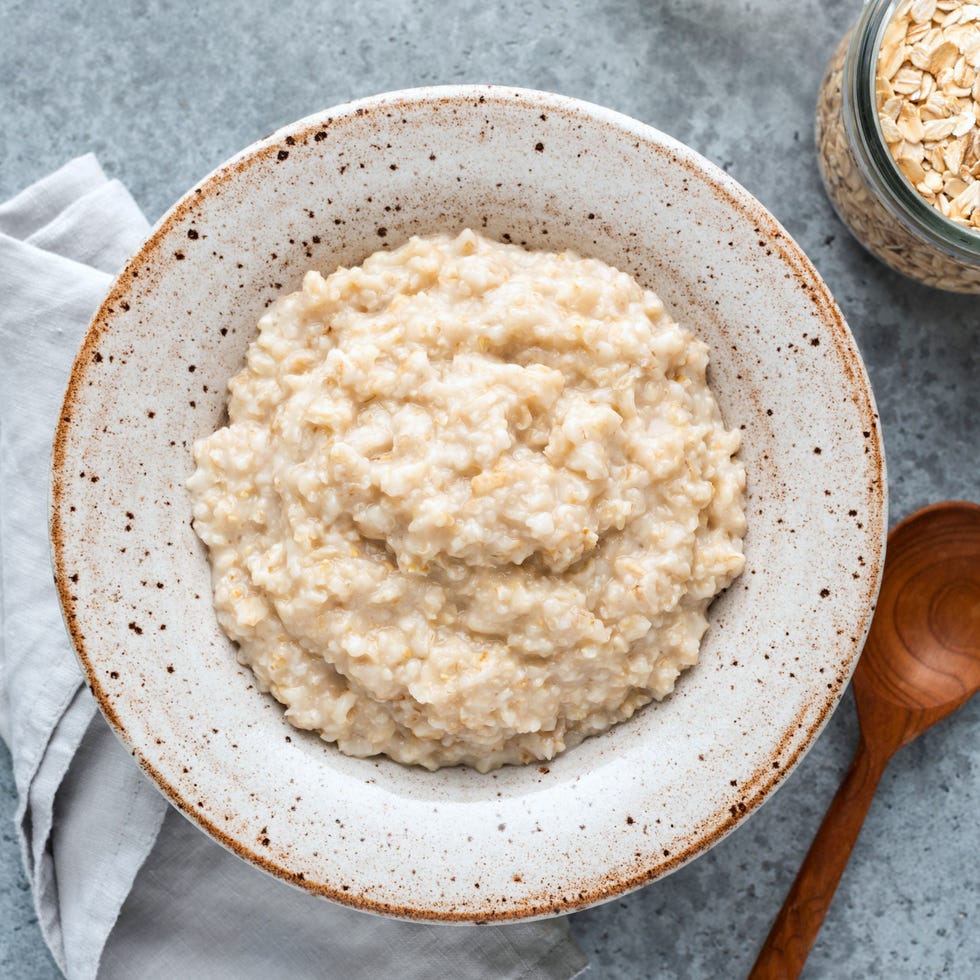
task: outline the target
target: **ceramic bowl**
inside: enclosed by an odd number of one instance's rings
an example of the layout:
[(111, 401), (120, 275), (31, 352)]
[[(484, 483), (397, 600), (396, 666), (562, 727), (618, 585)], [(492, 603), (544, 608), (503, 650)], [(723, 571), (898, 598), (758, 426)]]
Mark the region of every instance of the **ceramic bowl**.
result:
[[(247, 148), (195, 187), (166, 214), (114, 284), (74, 365), (55, 444), (52, 527), (56, 576), (66, 620), (94, 694), (111, 725), (171, 801), (212, 837), (263, 869), (311, 892), (360, 908), (414, 919), (484, 921), (548, 915), (595, 904), (665, 875), (712, 846), (768, 798), (817, 737), (849, 679), (868, 627), (877, 593), (887, 521), (882, 448), (871, 390), (852, 336), (814, 267), (769, 213), (727, 175), (682, 144), (621, 114), (553, 94), (470, 86), (412, 90), (374, 97), (308, 117)], [(314, 735), (290, 728), (277, 701), (259, 693), (215, 621), (206, 553), (191, 528), (185, 481), (193, 468), (191, 444), (223, 423), (227, 380), (238, 371), (262, 310), (313, 266), (327, 272), (418, 234), (465, 228), (531, 248), (572, 249), (629, 271), (711, 346), (711, 382), (728, 424), (741, 430), (748, 477), (746, 571), (713, 606), (700, 664), (682, 677), (673, 696), (546, 764), (504, 768), (488, 776), (458, 767), (432, 773), (387, 761), (347, 758)]]

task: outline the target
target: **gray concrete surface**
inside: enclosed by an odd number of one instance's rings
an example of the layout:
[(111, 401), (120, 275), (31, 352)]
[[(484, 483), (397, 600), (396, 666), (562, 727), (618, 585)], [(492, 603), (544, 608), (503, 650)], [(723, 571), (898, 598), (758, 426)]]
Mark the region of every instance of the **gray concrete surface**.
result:
[[(241, 2), (0, 2), (0, 199), (85, 150), (95, 150), (107, 171), (125, 182), (152, 220), (199, 177), (238, 149), (284, 123), (355, 96), (438, 82), (489, 81), (548, 89), (602, 103), (664, 129), (723, 166), (773, 211), (806, 250), (838, 298), (865, 356), (880, 407), (888, 455), (892, 521), (927, 503), (946, 498), (978, 499), (980, 300), (937, 293), (903, 280), (863, 253), (835, 218), (818, 182), (812, 133), (815, 92), (830, 52), (861, 8), (859, 0), (691, 0), (681, 3), (609, 0), (515, 2), (401, 0)], [(806, 978), (977, 977), (980, 973), (980, 698), (897, 757), (886, 776), (805, 973)], [(745, 975), (854, 749), (857, 729), (849, 695), (801, 766), (763, 810), (706, 856), (657, 885), (573, 918), (573, 929), (593, 962), (590, 978), (725, 978)], [(8, 820), (14, 805), (8, 758), (0, 754), (0, 975), (35, 980), (57, 975), (36, 926)]]

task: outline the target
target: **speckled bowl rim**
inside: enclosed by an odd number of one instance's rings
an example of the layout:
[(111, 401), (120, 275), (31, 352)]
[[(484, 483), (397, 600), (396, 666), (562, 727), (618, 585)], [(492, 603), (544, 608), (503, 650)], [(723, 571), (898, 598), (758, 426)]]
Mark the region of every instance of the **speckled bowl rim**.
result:
[[(827, 286), (805, 254), (774, 217), (727, 173), (678, 140), (630, 117), (587, 101), (541, 91), (494, 85), (450, 85), (400, 90), (363, 98), (317, 112), (285, 126), (238, 152), (199, 182), (160, 218), (114, 283), (92, 321), (72, 369), (53, 446), (50, 536), (55, 581), (68, 631), (94, 697), (112, 729), (146, 773), (181, 813), (228, 850), (272, 875), (306, 891), (364, 911), (414, 920), (465, 923), (536, 919), (570, 912), (608, 901), (677, 870), (718, 843), (770, 798), (815, 742), (842, 698), (868, 633), (881, 580), (887, 532), (888, 496), (884, 452), (872, 389), (855, 341)], [(328, 115), (332, 128), (374, 111), (436, 103), (443, 105), (483, 98), (502, 98), (531, 110), (561, 113), (632, 136), (703, 179), (770, 242), (793, 277), (804, 286), (841, 355), (852, 390), (863, 398), (862, 410), (871, 422), (870, 448), (878, 476), (873, 483), (870, 541), (878, 543), (878, 552), (868, 559), (874, 565), (866, 583), (863, 621), (856, 627), (849, 659), (839, 662), (839, 681), (814, 698), (821, 710), (785, 756), (778, 745), (779, 768), (761, 768), (744, 786), (747, 802), (736, 808), (722, 808), (689, 839), (687, 846), (640, 872), (601, 882), (600, 886), (567, 898), (505, 909), (489, 907), (481, 913), (448, 913), (440, 909), (395, 905), (307, 879), (230, 835), (190, 803), (141, 752), (115, 711), (76, 622), (75, 601), (64, 560), (64, 544), (60, 511), (70, 495), (65, 457), (74, 405), (84, 386), (95, 346), (112, 321), (114, 308), (129, 290), (135, 272), (154, 255), (166, 233), (181, 221), (187, 211), (228, 182), (254, 160), (282, 152), (282, 143), (316, 135)]]

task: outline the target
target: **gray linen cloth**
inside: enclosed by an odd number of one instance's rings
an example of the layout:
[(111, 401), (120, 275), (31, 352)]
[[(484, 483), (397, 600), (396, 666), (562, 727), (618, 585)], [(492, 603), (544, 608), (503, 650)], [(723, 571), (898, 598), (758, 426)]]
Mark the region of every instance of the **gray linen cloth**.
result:
[(356, 978), (539, 978), (562, 980), (583, 971), (586, 962), (562, 920), (489, 927), (457, 927), (399, 922), (357, 912), (302, 893), (252, 868), (217, 845), (170, 807), (110, 731), (85, 684), (65, 630), (52, 580), (48, 536), (51, 441), (71, 363), (88, 323), (116, 273), (148, 231), (148, 223), (122, 184), (107, 179), (93, 155), (78, 158), (0, 206), (0, 734), (10, 749), (19, 801), (14, 819), (41, 929), (57, 963), (69, 978), (262, 978), (288, 976)]

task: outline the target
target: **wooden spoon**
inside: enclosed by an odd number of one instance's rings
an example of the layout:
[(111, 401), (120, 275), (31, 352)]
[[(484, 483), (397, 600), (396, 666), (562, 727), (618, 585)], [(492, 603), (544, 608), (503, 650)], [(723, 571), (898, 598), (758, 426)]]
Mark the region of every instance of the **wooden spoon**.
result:
[(753, 967), (749, 980), (796, 978), (802, 970), (848, 860), (883, 771), (894, 753), (968, 700), (980, 687), (980, 505), (951, 501), (927, 507), (902, 521), (889, 534), (882, 584), (868, 639), (852, 680), (860, 726), (858, 749)]

